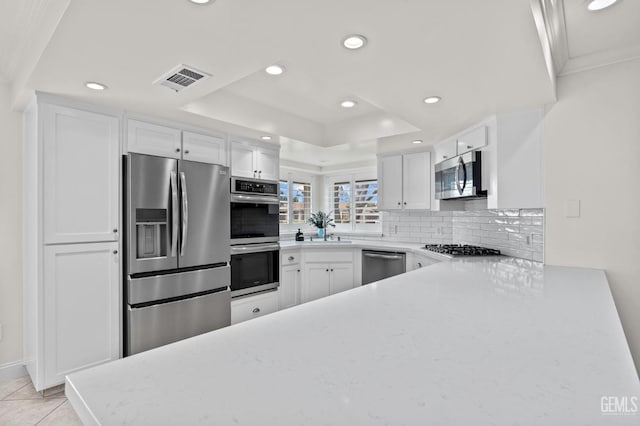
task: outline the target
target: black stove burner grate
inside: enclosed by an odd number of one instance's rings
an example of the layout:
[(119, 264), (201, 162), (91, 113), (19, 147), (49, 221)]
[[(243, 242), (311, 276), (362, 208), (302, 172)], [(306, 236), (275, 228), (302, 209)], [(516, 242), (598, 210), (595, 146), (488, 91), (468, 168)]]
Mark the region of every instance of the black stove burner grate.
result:
[(448, 244), (425, 244), (425, 249), (438, 253), (456, 256), (486, 256), (499, 255), (501, 254), (500, 250), (470, 245)]

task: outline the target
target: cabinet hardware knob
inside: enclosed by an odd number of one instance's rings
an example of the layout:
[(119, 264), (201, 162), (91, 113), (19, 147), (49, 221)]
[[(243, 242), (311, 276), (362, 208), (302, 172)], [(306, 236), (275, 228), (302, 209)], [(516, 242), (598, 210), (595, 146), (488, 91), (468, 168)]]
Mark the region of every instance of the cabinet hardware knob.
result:
[(401, 205), (401, 202), (398, 202), (397, 205)]
[(299, 270), (298, 268), (297, 272), (301, 272), (300, 268)]
[(289, 261), (293, 261), (295, 259), (294, 256), (289, 256), (288, 259)]
[(117, 229), (113, 229), (113, 233), (117, 233), (119, 231)]
[(329, 272), (329, 269), (326, 269), (326, 272)]
[(189, 150), (185, 150), (184, 152), (185, 154), (189, 154)]
[(180, 148), (176, 148), (175, 152), (176, 150), (176, 152), (180, 152)]
[(447, 155), (443, 155), (442, 158), (445, 159), (449, 157)]
[(467, 149), (472, 149), (473, 147), (473, 145), (467, 145)]
[(255, 170), (254, 169), (253, 173), (257, 173), (259, 171)]
[(331, 269), (331, 272), (335, 271), (333, 270), (335, 269)]
[(118, 250), (113, 250), (113, 254), (118, 254)]
[(260, 311), (260, 309), (258, 308), (254, 308), (253, 311), (253, 313), (259, 313)]
[(420, 269), (422, 267), (422, 263), (420, 262), (419, 261), (417, 265)]
[(406, 202), (402, 203), (405, 205), (408, 203)]

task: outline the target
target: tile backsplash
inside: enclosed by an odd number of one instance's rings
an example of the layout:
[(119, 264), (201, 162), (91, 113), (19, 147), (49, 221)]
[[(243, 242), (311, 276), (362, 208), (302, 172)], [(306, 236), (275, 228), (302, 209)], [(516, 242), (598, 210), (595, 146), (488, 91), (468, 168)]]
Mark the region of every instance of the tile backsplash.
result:
[(499, 249), (505, 255), (537, 261), (544, 261), (544, 209), (534, 209), (476, 210), (474, 203), (466, 203), (466, 211), (382, 212), (383, 240), (421, 243), (460, 244), (470, 244)]

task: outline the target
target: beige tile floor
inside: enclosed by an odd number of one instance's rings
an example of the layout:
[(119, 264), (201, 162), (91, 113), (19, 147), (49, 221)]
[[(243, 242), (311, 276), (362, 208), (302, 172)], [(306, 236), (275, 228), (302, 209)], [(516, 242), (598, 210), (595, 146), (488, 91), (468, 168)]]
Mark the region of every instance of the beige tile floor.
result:
[(56, 425), (73, 426), (82, 424), (64, 394), (64, 384), (46, 391), (44, 399), (35, 389), (29, 377), (22, 377), (0, 382), (0, 426), (18, 425), (22, 426), (31, 425), (47, 426)]

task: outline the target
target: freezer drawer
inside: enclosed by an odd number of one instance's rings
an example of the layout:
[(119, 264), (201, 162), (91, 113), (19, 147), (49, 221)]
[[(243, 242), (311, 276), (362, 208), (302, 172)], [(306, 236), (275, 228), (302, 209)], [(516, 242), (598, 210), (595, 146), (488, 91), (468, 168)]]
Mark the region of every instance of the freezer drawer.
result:
[(231, 277), (230, 268), (227, 264), (226, 266), (217, 267), (192, 271), (150, 276), (142, 278), (128, 278), (127, 301), (128, 305), (133, 305), (188, 295), (211, 290), (222, 287), (227, 287), (231, 285)]
[(362, 250), (362, 284), (368, 284), (372, 282), (377, 281), (406, 272), (406, 254), (399, 252), (392, 252), (376, 251)]
[(222, 291), (172, 302), (138, 308), (128, 306), (127, 317), (128, 330), (127, 335), (127, 356), (207, 332), (230, 325), (230, 291), (227, 289)]

